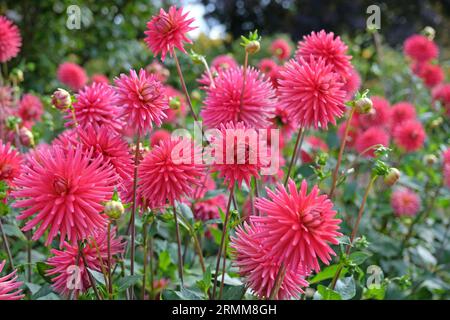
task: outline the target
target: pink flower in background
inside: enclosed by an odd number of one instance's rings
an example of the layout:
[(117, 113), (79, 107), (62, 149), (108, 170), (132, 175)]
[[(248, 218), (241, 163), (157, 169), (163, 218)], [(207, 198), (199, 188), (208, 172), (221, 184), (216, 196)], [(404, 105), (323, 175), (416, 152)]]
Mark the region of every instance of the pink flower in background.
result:
[(196, 187), (203, 181), (205, 172), (205, 167), (201, 162), (201, 149), (193, 144), (190, 139), (182, 138), (178, 140), (163, 140), (147, 154), (140, 164), (138, 170), (138, 192), (144, 199), (144, 201), (148, 207), (153, 208), (164, 206), (168, 203), (171, 205), (176, 201), (180, 201), (183, 197), (191, 197)]
[(210, 128), (217, 128), (222, 124), (243, 122), (246, 127), (263, 128), (270, 126), (270, 120), (273, 116), (274, 108), (276, 100), (274, 91), (269, 81), (262, 76), (260, 72), (250, 67), (246, 73), (246, 81), (241, 104), (241, 97), (243, 81), (243, 68), (236, 68), (223, 71), (215, 80), (215, 87), (208, 88), (207, 92), (207, 96), (204, 101), (204, 105), (200, 113), (204, 120), (204, 125)]
[(432, 97), (434, 102), (439, 101), (445, 109), (446, 111), (446, 115), (450, 117), (450, 84), (448, 83), (443, 83), (433, 88), (432, 93)]
[(57, 77), (60, 82), (69, 87), (72, 91), (77, 91), (83, 87), (87, 82), (88, 78), (84, 69), (80, 66), (74, 63), (68, 62), (60, 64), (57, 70)]
[(17, 56), (19, 52), (22, 45), (22, 39), (18, 27), (14, 24), (9, 19), (4, 16), (0, 16), (0, 63), (4, 63)]
[(345, 78), (344, 85), (342, 89), (347, 93), (346, 98), (346, 100), (351, 100), (358, 90), (360, 89), (361, 85), (361, 78), (358, 72), (355, 68), (352, 67), (349, 72), (349, 76)]
[(156, 79), (154, 75), (149, 75), (144, 69), (140, 69), (138, 75), (135, 70), (130, 70), (130, 75), (121, 74), (120, 77), (115, 79), (115, 82), (118, 95), (118, 105), (120, 105), (123, 111), (124, 121), (126, 122), (126, 126), (132, 128), (137, 134), (142, 135), (147, 134), (154, 125), (159, 126), (166, 117), (165, 111), (168, 107), (168, 102), (163, 84)]
[(414, 105), (408, 102), (404, 101), (400, 102), (399, 102), (392, 106), (390, 114), (390, 122), (391, 128), (395, 128), (396, 127), (400, 124), (408, 120), (411, 120), (416, 118), (416, 111)]
[(20, 101), (18, 110), (18, 114), (24, 122), (30, 122), (39, 121), (44, 111), (42, 103), (38, 97), (31, 94), (25, 94)]
[(439, 51), (438, 47), (433, 41), (422, 35), (415, 34), (411, 36), (406, 39), (403, 46), (404, 54), (415, 60), (419, 62), (424, 62), (438, 57)]
[(106, 217), (101, 214), (104, 202), (110, 200), (113, 194), (114, 187), (113, 183), (117, 178), (110, 165), (102, 163), (102, 158), (92, 158), (92, 153), (84, 154), (80, 147), (65, 150), (56, 145), (50, 148), (46, 148), (36, 151), (28, 160), (29, 165), (23, 168), (22, 174), (14, 181), (18, 187), (12, 194), (17, 200), (13, 206), (23, 210), (16, 219), (22, 220), (31, 218), (22, 230), (27, 231), (36, 228), (32, 239), (36, 241), (48, 231), (48, 236), (44, 245), (48, 246), (56, 236), (60, 233), (60, 247), (66, 239), (73, 244), (78, 240), (83, 240), (94, 233), (96, 229), (102, 228), (106, 223)]
[(332, 65), (328, 64), (320, 57), (317, 61), (311, 56), (308, 63), (300, 57), (299, 61), (294, 60), (290, 60), (280, 72), (281, 76), (278, 89), (280, 103), (283, 104), (290, 117), (302, 127), (310, 127), (327, 129), (329, 123), (336, 125), (336, 118), (340, 117), (344, 114), (345, 108), (344, 102), (346, 93), (342, 88), (343, 84), (338, 74), (332, 71)]
[[(352, 118), (347, 136), (346, 146), (349, 148), (353, 148), (355, 145), (357, 138), (361, 133), (362, 135), (362, 131), (359, 124), (359, 114), (355, 113)], [(338, 137), (342, 140), (344, 136), (347, 125), (345, 120), (344, 122), (343, 122), (339, 125), (337, 133)]]
[(260, 210), (262, 216), (255, 216), (251, 218), (261, 230), (257, 236), (277, 263), (284, 263), (287, 269), (297, 270), (296, 268), (301, 267), (305, 270), (320, 270), (318, 259), (328, 265), (335, 252), (329, 244), (338, 244), (337, 237), (343, 235), (338, 232), (341, 220), (335, 218), (337, 213), (333, 209), (333, 204), (327, 195), (321, 195), (316, 184), (308, 195), (307, 190), (307, 183), (304, 179), (298, 191), (293, 180), (289, 179), (287, 191), (282, 184), (278, 184), (277, 188), (274, 192), (267, 188), (267, 198), (256, 198), (255, 207)]
[(419, 76), (424, 82), (427, 87), (432, 88), (439, 84), (443, 81), (445, 77), (444, 72), (440, 66), (439, 65), (435, 65), (428, 63), (426, 63), (421, 69), (419, 75)]
[[(12, 107), (13, 103), (13, 91), (11, 87), (7, 86), (0, 86), (0, 108), (2, 108), (2, 110)], [(0, 114), (0, 117), (4, 115), (2, 114)]]
[(184, 53), (187, 53), (184, 47), (184, 43), (193, 43), (186, 35), (189, 31), (196, 29), (190, 25), (194, 22), (194, 18), (188, 19), (187, 17), (189, 12), (183, 14), (183, 8), (178, 9), (172, 5), (167, 13), (161, 7), (159, 15), (153, 16), (151, 20), (147, 23), (147, 29), (145, 32), (146, 37), (144, 40), (151, 51), (156, 55), (160, 54), (163, 62), (168, 52), (172, 56), (175, 47)]
[(327, 152), (328, 150), (328, 146), (323, 140), (319, 138), (314, 136), (307, 137), (301, 151), (301, 155), (302, 163), (310, 163), (314, 162), (315, 157), (320, 151)]
[[(95, 83), (84, 87), (76, 96), (77, 101), (73, 103), (73, 107), (77, 123), (80, 127), (85, 129), (91, 126), (97, 130), (101, 127), (105, 127), (109, 130), (118, 133), (122, 130), (123, 122), (121, 119), (121, 111), (118, 105), (119, 103), (117, 94), (112, 87), (107, 84), (95, 82)], [(73, 127), (74, 125), (71, 112), (69, 111), (65, 117), (68, 121), (67, 126)]]
[[(78, 244), (69, 244), (65, 242), (62, 250), (51, 249), (52, 256), (47, 261), (47, 265), (52, 267), (46, 271), (46, 275), (52, 278), (53, 286), (55, 291), (67, 297), (73, 291), (76, 295), (87, 291), (92, 285), (89, 279), (86, 268), (81, 257), (80, 257)], [(87, 263), (88, 269), (102, 273), (102, 263), (104, 270), (108, 270), (108, 240), (106, 228), (99, 230), (87, 240), (87, 242), (82, 251)], [(111, 266), (114, 267), (115, 262), (114, 256), (123, 253), (125, 244), (120, 237), (116, 237), (116, 228), (112, 228), (110, 236), (110, 244)]]
[(220, 133), (211, 143), (216, 150), (222, 150), (222, 156), (214, 154), (215, 160), (212, 166), (212, 172), (219, 172), (219, 177), (224, 178), (226, 185), (231, 189), (237, 182), (237, 188), (241, 186), (244, 180), (249, 187), (252, 176), (259, 179), (259, 170), (267, 164), (267, 157), (260, 152), (266, 148), (258, 143), (253, 144), (245, 139), (238, 140), (238, 137), (245, 137), (247, 128), (242, 122), (238, 122), (235, 126), (231, 121), (225, 125), (221, 124)]
[(238, 63), (236, 61), (231, 55), (227, 54), (223, 54), (216, 57), (212, 60), (211, 65), (211, 69), (216, 70), (225, 70), (238, 67)]
[(420, 209), (421, 205), (421, 200), (418, 194), (410, 190), (405, 188), (401, 188), (394, 191), (391, 196), (391, 205), (395, 214), (398, 216), (413, 216), (417, 214)]
[(309, 35), (304, 36), (302, 41), (299, 41), (296, 53), (296, 59), (299, 60), (302, 58), (307, 61), (311, 59), (311, 55), (316, 60), (321, 58), (324, 59), (325, 63), (331, 65), (333, 71), (339, 74), (342, 78), (347, 79), (350, 71), (352, 67), (350, 62), (351, 56), (347, 54), (348, 47), (340, 38), (339, 36), (335, 36), (333, 32), (327, 33), (323, 30), (319, 32), (313, 32)]
[(447, 187), (450, 188), (450, 148), (447, 148), (444, 152), (442, 158), (443, 156), (443, 168), (444, 182)]
[[(165, 85), (165, 94), (169, 102), (169, 108), (165, 109), (164, 111), (167, 116), (163, 122), (165, 123), (172, 124), (186, 115), (186, 105), (187, 107), (185, 96), (181, 92), (169, 85)], [(171, 108), (170, 102), (173, 98), (179, 102), (179, 106), (175, 109)]]
[(271, 81), (274, 88), (278, 88), (278, 81), (280, 68), (273, 59), (262, 59), (259, 64), (259, 70), (267, 76)]
[(358, 153), (365, 157), (373, 157), (375, 156), (374, 152), (377, 148), (374, 146), (381, 145), (387, 147), (389, 146), (389, 142), (390, 138), (389, 134), (381, 127), (371, 127), (361, 134), (357, 136), (355, 143), (355, 148)]
[(17, 270), (15, 270), (11, 273), (5, 276), (1, 276), (1, 272), (2, 272), (6, 262), (5, 260), (2, 262), (0, 262), (0, 300), (20, 300), (26, 296), (22, 294), (22, 289), (19, 288), (24, 284), (22, 282), (18, 281)]
[(286, 40), (280, 38), (273, 41), (270, 46), (270, 50), (273, 56), (274, 56), (281, 60), (285, 60), (289, 58), (291, 54), (291, 48), (289, 44)]
[[(237, 266), (239, 270), (239, 274), (244, 277), (247, 286), (255, 292), (260, 299), (264, 299), (269, 298), (275, 283), (281, 263), (277, 260), (277, 256), (272, 254), (271, 247), (264, 244), (264, 238), (259, 235), (265, 231), (256, 224), (252, 222), (237, 226), (236, 235), (231, 237), (231, 246), (233, 250), (234, 259), (233, 264)], [(309, 274), (303, 266), (299, 265), (288, 265), (286, 269), (286, 273), (277, 295), (275, 299), (280, 300), (298, 298), (301, 293), (304, 293), (302, 287), (307, 287), (308, 283), (305, 279)]]
[(359, 116), (359, 122), (363, 128), (369, 128), (375, 126), (386, 127), (389, 123), (391, 113), (390, 104), (385, 98), (377, 96), (373, 96), (371, 99), (373, 103), (373, 107), (371, 111), (367, 114), (363, 114)]
[(170, 75), (170, 71), (161, 63), (158, 60), (154, 59), (151, 64), (147, 65), (145, 69), (149, 74), (153, 74), (159, 82), (165, 83), (169, 77)]
[(93, 74), (91, 78), (92, 83), (100, 83), (109, 84), (109, 80), (107, 76), (103, 74)]
[(153, 147), (158, 146), (161, 141), (166, 140), (170, 140), (171, 138), (171, 133), (168, 131), (164, 129), (160, 129), (153, 132), (150, 136), (150, 146)]
[(195, 218), (202, 221), (207, 221), (212, 219), (216, 219), (220, 218), (219, 209), (220, 207), (223, 213), (226, 211), (226, 204), (227, 200), (224, 194), (219, 194), (219, 195), (206, 199), (201, 200), (194, 203), (194, 208), (193, 213)]
[(19, 176), (21, 172), (22, 157), (19, 152), (12, 148), (9, 143), (3, 145), (3, 142), (0, 138), (0, 181), (5, 181), (8, 185), (13, 186), (13, 180)]
[(426, 137), (425, 131), (422, 125), (419, 121), (413, 120), (409, 120), (397, 126), (394, 131), (393, 135), (395, 143), (407, 152), (413, 152), (418, 150), (422, 148)]

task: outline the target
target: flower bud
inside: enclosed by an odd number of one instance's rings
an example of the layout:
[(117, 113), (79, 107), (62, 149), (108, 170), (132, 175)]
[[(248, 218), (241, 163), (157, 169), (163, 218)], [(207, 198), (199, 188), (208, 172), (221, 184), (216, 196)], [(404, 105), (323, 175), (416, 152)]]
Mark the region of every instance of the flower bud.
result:
[(178, 110), (180, 108), (181, 104), (180, 99), (177, 97), (171, 97), (169, 101), (169, 105), (170, 109)]
[(22, 82), (24, 79), (24, 75), (22, 70), (18, 69), (13, 69), (10, 75), (10, 79), (15, 82), (18, 83)]
[(438, 160), (436, 156), (432, 154), (428, 154), (424, 156), (423, 160), (426, 165), (434, 165)]
[(33, 133), (27, 128), (25, 127), (21, 127), (19, 131), (19, 135), (20, 141), (23, 146), (30, 147), (34, 146), (34, 138)]
[(124, 212), (124, 208), (122, 203), (119, 201), (111, 200), (106, 203), (104, 207), (104, 213), (109, 217), (112, 219), (119, 219)]
[(198, 90), (193, 90), (191, 94), (192, 99), (195, 100), (200, 101), (202, 97), (200, 91)]
[(399, 179), (401, 174), (399, 170), (395, 168), (390, 168), (390, 169), (387, 175), (385, 176), (384, 181), (386, 185), (391, 186), (395, 184)]
[(423, 33), (429, 40), (433, 40), (435, 36), (435, 29), (430, 26), (428, 26), (423, 29)]
[(443, 118), (442, 117), (438, 117), (438, 118), (433, 120), (430, 125), (431, 127), (432, 128), (436, 128), (440, 126), (443, 122)]
[(366, 97), (364, 98), (358, 99), (355, 103), (355, 107), (357, 112), (360, 114), (366, 114), (371, 112), (373, 107), (373, 104), (371, 99)]
[(60, 110), (64, 110), (68, 109), (71, 105), (72, 102), (71, 99), (70, 93), (63, 89), (59, 88), (53, 94), (51, 98), (52, 98), (52, 105), (56, 108)]
[(257, 53), (260, 49), (260, 42), (256, 40), (254, 40), (249, 42), (246, 44), (245, 49), (247, 53), (252, 54)]

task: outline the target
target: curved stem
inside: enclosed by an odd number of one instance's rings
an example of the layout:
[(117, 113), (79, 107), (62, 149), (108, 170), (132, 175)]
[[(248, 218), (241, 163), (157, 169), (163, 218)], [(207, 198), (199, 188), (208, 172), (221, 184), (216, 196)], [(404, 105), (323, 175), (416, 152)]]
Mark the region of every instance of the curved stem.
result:
[(187, 101), (190, 108), (190, 110), (193, 116), (195, 121), (198, 121), (198, 118), (193, 108), (189, 93), (187, 89), (186, 85), (179, 61), (175, 50), (173, 50), (173, 55), (175, 62), (178, 74), (182, 88), (183, 91)]
[(227, 229), (228, 223), (231, 204), (234, 193), (234, 183), (231, 187), (226, 212), (225, 218), (223, 226), (221, 241), (219, 248), (219, 251), (217, 257), (215, 273), (214, 278), (214, 283), (213, 288), (212, 299), (215, 299), (215, 295), (217, 286), (217, 281), (222, 253), (224, 249), (225, 237), (227, 233)]
[(285, 263), (281, 263), (280, 267), (275, 280), (275, 283), (270, 294), (269, 299), (270, 300), (272, 300), (276, 298), (280, 288), (283, 282), (286, 272), (286, 268), (284, 264)]
[(113, 292), (112, 282), (111, 263), (111, 221), (108, 222), (107, 231), (107, 256), (108, 276), (108, 286), (109, 298), (111, 301)]
[(88, 266), (83, 250), (81, 240), (78, 244), (79, 252), (80, 256), (82, 259), (86, 273), (87, 273), (89, 280), (93, 289), (94, 293), (98, 300), (103, 300), (98, 291), (95, 280), (94, 281), (93, 277), (88, 268)]
[(355, 108), (352, 108), (348, 117), (346, 124), (345, 132), (341, 142), (340, 148), (336, 165), (332, 175), (332, 183), (329, 195), (330, 201), (333, 197), (336, 186), (338, 173), (346, 143), (348, 135), (350, 128), (351, 121), (355, 111)]
[(14, 269), (14, 264), (12, 255), (7, 237), (3, 227), (2, 219), (0, 217), (0, 231), (2, 235), (3, 240), (6, 252), (7, 252), (8, 257), (11, 268), (12, 269)]

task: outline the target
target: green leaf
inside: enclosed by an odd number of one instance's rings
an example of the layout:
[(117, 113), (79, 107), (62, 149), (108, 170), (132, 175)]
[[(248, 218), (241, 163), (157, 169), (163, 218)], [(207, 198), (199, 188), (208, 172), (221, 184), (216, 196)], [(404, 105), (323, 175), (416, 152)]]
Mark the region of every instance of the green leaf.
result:
[(116, 284), (118, 287), (118, 291), (121, 292), (125, 291), (125, 290), (134, 285), (138, 283), (142, 278), (142, 276), (140, 275), (130, 275), (119, 279)]
[(51, 283), (52, 283), (51, 279), (47, 274), (46, 276), (46, 271), (50, 269), (51, 269), (51, 267), (43, 262), (37, 262), (36, 265), (37, 270), (39, 274), (46, 282)]
[(10, 237), (16, 237), (22, 240), (26, 240), (26, 238), (25, 236), (19, 228), (18, 226), (11, 224), (5, 224), (3, 225), (5, 234)]
[(194, 218), (192, 211), (190, 207), (184, 203), (179, 203), (178, 206), (180, 210), (183, 215), (188, 221), (192, 221)]
[(348, 277), (344, 278), (338, 280), (335, 287), (335, 291), (339, 293), (343, 300), (349, 300), (353, 298), (355, 296), (356, 292), (356, 287), (355, 282), (353, 276)]
[(161, 295), (162, 300), (202, 300), (202, 298), (200, 294), (199, 293), (189, 289), (187, 289), (183, 287), (181, 291), (169, 290), (163, 290), (162, 294)]
[(31, 283), (30, 282), (26, 282), (25, 284), (28, 288), (33, 296), (35, 294), (42, 288), (40, 285)]
[(167, 271), (167, 270), (171, 263), (170, 255), (168, 251), (165, 250), (161, 252), (159, 256), (159, 268), (163, 271)]
[(342, 299), (339, 293), (322, 285), (318, 285), (318, 286), (315, 296), (314, 294), (314, 299), (317, 300), (342, 300)]
[(241, 286), (226, 286), (223, 288), (223, 292), (222, 299), (225, 300), (241, 300), (244, 295), (246, 291), (246, 289), (244, 285), (239, 285)]
[(384, 285), (381, 285), (377, 286), (372, 286), (369, 288), (364, 288), (363, 293), (363, 299), (368, 299), (383, 300), (385, 296), (386, 290), (385, 286)]
[(354, 264), (358, 265), (362, 264), (365, 260), (371, 256), (372, 256), (372, 253), (365, 251), (358, 251), (350, 254), (350, 259)]
[(53, 292), (51, 287), (49, 284), (45, 284), (47, 285), (42, 286), (36, 293), (31, 296), (31, 300), (38, 300), (38, 299), (46, 296)]
[[(327, 267), (310, 279), (307, 281), (311, 284), (314, 284), (323, 281), (323, 280), (332, 279), (336, 273), (339, 266), (339, 264), (335, 264)], [(345, 275), (346, 271), (347, 271), (345, 267), (341, 270), (341, 275)]]
[(102, 285), (106, 285), (105, 282), (104, 275), (102, 273), (92, 269), (88, 268), (88, 272), (89, 271), (96, 282)]

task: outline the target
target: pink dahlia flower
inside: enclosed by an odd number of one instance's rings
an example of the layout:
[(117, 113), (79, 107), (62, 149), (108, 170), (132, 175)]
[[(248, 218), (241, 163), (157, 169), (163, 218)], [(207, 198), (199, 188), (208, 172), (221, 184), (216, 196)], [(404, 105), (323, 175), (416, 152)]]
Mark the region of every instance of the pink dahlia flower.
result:
[(332, 67), (332, 71), (336, 72), (345, 79), (347, 78), (352, 67), (350, 62), (351, 56), (347, 55), (347, 45), (341, 40), (339, 36), (335, 36), (333, 32), (327, 33), (323, 29), (319, 32), (313, 32), (309, 35), (303, 37), (303, 40), (298, 42), (298, 48), (296, 52), (296, 59), (298, 60), (301, 58), (308, 60), (312, 56), (316, 59), (323, 58), (326, 64), (330, 64)]
[(212, 219), (216, 219), (220, 218), (219, 207), (224, 213), (226, 209), (226, 204), (227, 200), (224, 194), (219, 194), (219, 195), (206, 199), (195, 202), (194, 207), (193, 213), (195, 218), (202, 221), (207, 221)]
[[(78, 244), (70, 244), (65, 242), (62, 250), (52, 249), (51, 252), (54, 255), (47, 260), (47, 263), (51, 268), (45, 272), (52, 280), (54, 290), (65, 296), (69, 296), (72, 291), (76, 294), (87, 291), (92, 286), (85, 266), (81, 257), (80, 257)], [(82, 251), (87, 263), (88, 269), (102, 273), (102, 263), (104, 270), (108, 271), (108, 243), (107, 230), (104, 228), (99, 230), (88, 239)], [(116, 262), (114, 256), (124, 252), (124, 243), (121, 238), (116, 238), (116, 228), (112, 228), (110, 235), (110, 244), (111, 268), (113, 268)]]
[(391, 128), (395, 128), (396, 127), (400, 124), (408, 120), (412, 120), (416, 118), (416, 111), (414, 105), (408, 102), (403, 101), (397, 103), (393, 105), (390, 113), (390, 122)]
[(171, 133), (168, 131), (164, 129), (160, 129), (153, 132), (150, 137), (150, 145), (152, 148), (155, 147), (160, 144), (161, 141), (166, 140), (170, 140), (171, 138)]
[(416, 34), (411, 36), (406, 39), (403, 46), (404, 48), (404, 54), (409, 57), (418, 62), (425, 62), (438, 57), (439, 51), (438, 47), (433, 41), (422, 35)]
[[(22, 289), (19, 288), (24, 284), (18, 281), (17, 270), (14, 270), (13, 272), (5, 276), (0, 276), (0, 300), (21, 300), (25, 295), (22, 294)], [(2, 261), (4, 262), (0, 262), (0, 275), (5, 265), (6, 261)]]
[(256, 198), (255, 207), (260, 210), (262, 216), (255, 216), (251, 218), (261, 229), (257, 236), (269, 250), (269, 254), (279, 263), (283, 262), (287, 268), (295, 270), (301, 266), (307, 270), (320, 271), (318, 259), (327, 265), (335, 253), (329, 244), (338, 244), (337, 237), (342, 236), (338, 231), (341, 220), (335, 218), (337, 213), (333, 209), (333, 202), (325, 195), (320, 195), (316, 184), (308, 195), (307, 190), (307, 183), (304, 179), (299, 190), (290, 178), (287, 191), (281, 183), (274, 192), (266, 188), (268, 198)]
[(84, 69), (80, 66), (74, 63), (66, 62), (59, 65), (57, 72), (57, 77), (60, 82), (69, 87), (72, 91), (77, 91), (83, 87), (87, 82), (88, 78)]
[(365, 157), (374, 157), (375, 155), (374, 153), (378, 145), (382, 145), (383, 146), (388, 147), (390, 138), (389, 134), (381, 127), (371, 127), (361, 134), (357, 136), (355, 143), (355, 148), (358, 153)]
[(270, 79), (272, 84), (274, 88), (278, 88), (278, 81), (280, 68), (273, 59), (262, 59), (259, 64), (259, 70), (263, 73)]
[[(7, 86), (0, 86), (0, 107), (3, 111), (4, 109), (12, 107), (13, 103), (13, 91), (11, 87)], [(0, 115), (1, 116), (3, 116), (3, 114)]]
[(91, 81), (93, 83), (100, 83), (109, 84), (109, 80), (107, 76), (103, 74), (94, 74), (93, 76), (92, 74)]
[(214, 58), (211, 63), (211, 68), (217, 70), (225, 70), (238, 67), (238, 65), (236, 61), (231, 55), (225, 54), (224, 55), (220, 55)]
[(450, 84), (448, 83), (443, 83), (433, 88), (432, 93), (433, 102), (434, 101), (439, 101), (445, 109), (446, 110), (446, 114), (449, 118), (450, 116)]
[(36, 241), (48, 230), (48, 235), (45, 245), (49, 245), (56, 236), (60, 233), (60, 246), (62, 246), (65, 239), (72, 243), (86, 238), (105, 225), (107, 219), (101, 213), (103, 209), (103, 203), (111, 199), (114, 188), (113, 184), (117, 178), (110, 165), (105, 164), (100, 157), (93, 159), (91, 152), (87, 154), (83, 153), (81, 148), (70, 148), (65, 150), (57, 145), (50, 148), (44, 148), (35, 152), (28, 160), (29, 166), (24, 167), (21, 175), (14, 181), (18, 187), (12, 194), (17, 200), (14, 206), (23, 210), (17, 219), (22, 220), (33, 217), (22, 230), (27, 231), (37, 227), (32, 239)]
[(196, 28), (190, 26), (195, 19), (187, 19), (189, 12), (183, 14), (183, 8), (178, 9), (172, 5), (166, 13), (161, 7), (159, 15), (153, 16), (151, 20), (147, 23), (147, 29), (145, 32), (146, 36), (145, 41), (150, 50), (156, 55), (160, 54), (163, 62), (168, 52), (172, 57), (175, 47), (185, 54), (184, 43), (193, 43), (187, 36), (186, 33)]
[[(240, 275), (244, 277), (248, 287), (254, 291), (261, 299), (269, 298), (279, 271), (281, 263), (277, 260), (277, 256), (272, 253), (270, 245), (266, 245), (260, 234), (266, 231), (255, 223), (249, 222), (237, 227), (236, 234), (231, 240), (231, 246), (233, 250), (233, 264), (238, 267)], [(308, 286), (308, 282), (304, 279), (309, 274), (302, 266), (293, 264), (288, 266), (281, 286), (275, 299), (285, 300), (284, 299), (298, 298), (300, 294), (304, 292), (302, 288)]]
[(307, 138), (306, 137), (304, 146), (301, 151), (301, 155), (302, 163), (310, 163), (314, 162), (315, 157), (320, 151), (325, 152), (329, 151), (328, 150), (328, 145), (320, 138), (313, 136), (311, 136)]
[(447, 148), (445, 152), (443, 154), (443, 170), (444, 182), (447, 187), (450, 188), (450, 148)]
[(430, 88), (432, 88), (439, 84), (443, 81), (445, 77), (444, 72), (440, 66), (439, 65), (435, 65), (428, 63), (426, 63), (421, 69), (419, 75), (419, 77), (423, 80), (425, 85)]
[(8, 185), (13, 186), (13, 180), (19, 176), (21, 172), (22, 156), (16, 150), (12, 149), (10, 143), (4, 144), (0, 139), (0, 181), (5, 181)]
[(373, 103), (373, 107), (371, 111), (367, 114), (363, 114), (359, 116), (359, 122), (363, 128), (369, 128), (375, 126), (386, 127), (389, 123), (391, 112), (390, 104), (387, 100), (382, 97), (377, 96), (373, 96), (371, 99)]
[(291, 48), (289, 44), (286, 40), (280, 38), (273, 41), (270, 46), (270, 50), (273, 56), (274, 56), (281, 60), (285, 60), (289, 58), (291, 54)]
[(161, 207), (167, 204), (167, 201), (171, 206), (175, 201), (179, 201), (184, 197), (192, 197), (196, 186), (200, 185), (203, 180), (205, 172), (205, 166), (201, 162), (201, 152), (200, 148), (194, 145), (190, 139), (182, 138), (178, 140), (163, 140), (147, 154), (138, 167), (138, 191), (140, 195), (144, 200), (145, 204), (151, 208)]
[[(85, 129), (91, 126), (97, 130), (101, 127), (105, 127), (114, 132), (119, 133), (122, 128), (123, 122), (121, 119), (120, 109), (118, 106), (118, 98), (113, 88), (107, 84), (95, 82), (95, 83), (84, 87), (76, 96), (77, 101), (73, 103), (73, 107), (78, 125)], [(72, 115), (70, 111), (65, 117), (68, 121), (67, 126), (74, 126)]]
[(393, 135), (395, 143), (407, 152), (413, 152), (418, 150), (422, 148), (426, 137), (425, 131), (422, 125), (419, 121), (413, 120), (409, 120), (402, 123), (395, 128)]
[[(186, 107), (187, 105), (185, 97), (181, 92), (169, 85), (165, 85), (165, 94), (169, 102), (169, 108), (164, 110), (165, 114), (168, 117), (164, 119), (164, 123), (172, 124), (178, 120), (176, 119), (181, 119), (185, 117), (187, 109)], [(180, 104), (174, 109), (172, 108), (170, 103), (173, 99), (177, 100)]]
[(43, 106), (39, 98), (31, 94), (25, 94), (20, 101), (18, 110), (18, 114), (24, 122), (30, 122), (39, 121), (43, 112)]
[(4, 63), (17, 56), (20, 50), (22, 43), (22, 39), (18, 27), (14, 24), (7, 18), (4, 16), (0, 16), (0, 63)]
[(207, 96), (204, 102), (204, 106), (201, 112), (205, 125), (210, 128), (218, 128), (221, 124), (243, 122), (247, 127), (260, 128), (264, 128), (270, 126), (270, 120), (273, 116), (275, 101), (275, 93), (269, 81), (262, 76), (260, 72), (252, 68), (247, 68), (244, 92), (242, 96), (243, 74), (243, 68), (234, 68), (222, 71), (215, 80), (215, 86), (207, 88)]
[[(239, 188), (244, 180), (249, 187), (251, 177), (259, 178), (259, 170), (268, 164), (268, 157), (261, 151), (266, 149), (260, 140), (258, 143), (258, 137), (251, 134), (256, 132), (252, 129), (247, 129), (241, 121), (235, 125), (231, 122), (225, 125), (221, 125), (220, 130), (215, 138), (211, 142), (211, 146), (216, 150), (221, 150), (223, 154), (214, 154), (214, 159), (212, 169), (213, 172), (218, 172), (220, 177), (224, 178), (226, 184), (231, 188), (236, 183)], [(245, 138), (253, 136), (256, 139), (253, 141), (249, 138)]]
[(135, 70), (130, 70), (130, 75), (121, 74), (115, 81), (119, 98), (118, 103), (123, 109), (124, 120), (126, 121), (126, 126), (133, 128), (139, 135), (143, 135), (150, 131), (154, 124), (160, 126), (166, 117), (165, 111), (168, 107), (168, 102), (163, 84), (157, 80), (155, 76), (148, 74), (144, 69), (140, 69), (138, 75)]
[(332, 71), (332, 65), (326, 64), (324, 58), (314, 59), (312, 56), (307, 63), (302, 57), (298, 61), (291, 59), (280, 72), (281, 76), (278, 88), (280, 103), (284, 105), (286, 110), (291, 118), (303, 127), (310, 127), (327, 129), (328, 123), (336, 124), (336, 118), (340, 117), (344, 114), (345, 108), (344, 102), (346, 94), (342, 88), (343, 84), (341, 79), (338, 74)]
[(346, 96), (346, 100), (351, 100), (358, 90), (360, 89), (361, 85), (361, 78), (358, 72), (355, 68), (352, 67), (349, 72), (349, 75), (345, 79), (344, 85), (342, 89), (347, 93)]
[(394, 191), (391, 196), (391, 205), (394, 211), (397, 216), (413, 216), (417, 214), (420, 209), (421, 205), (421, 200), (419, 196), (414, 192), (410, 190), (405, 188), (401, 188)]

